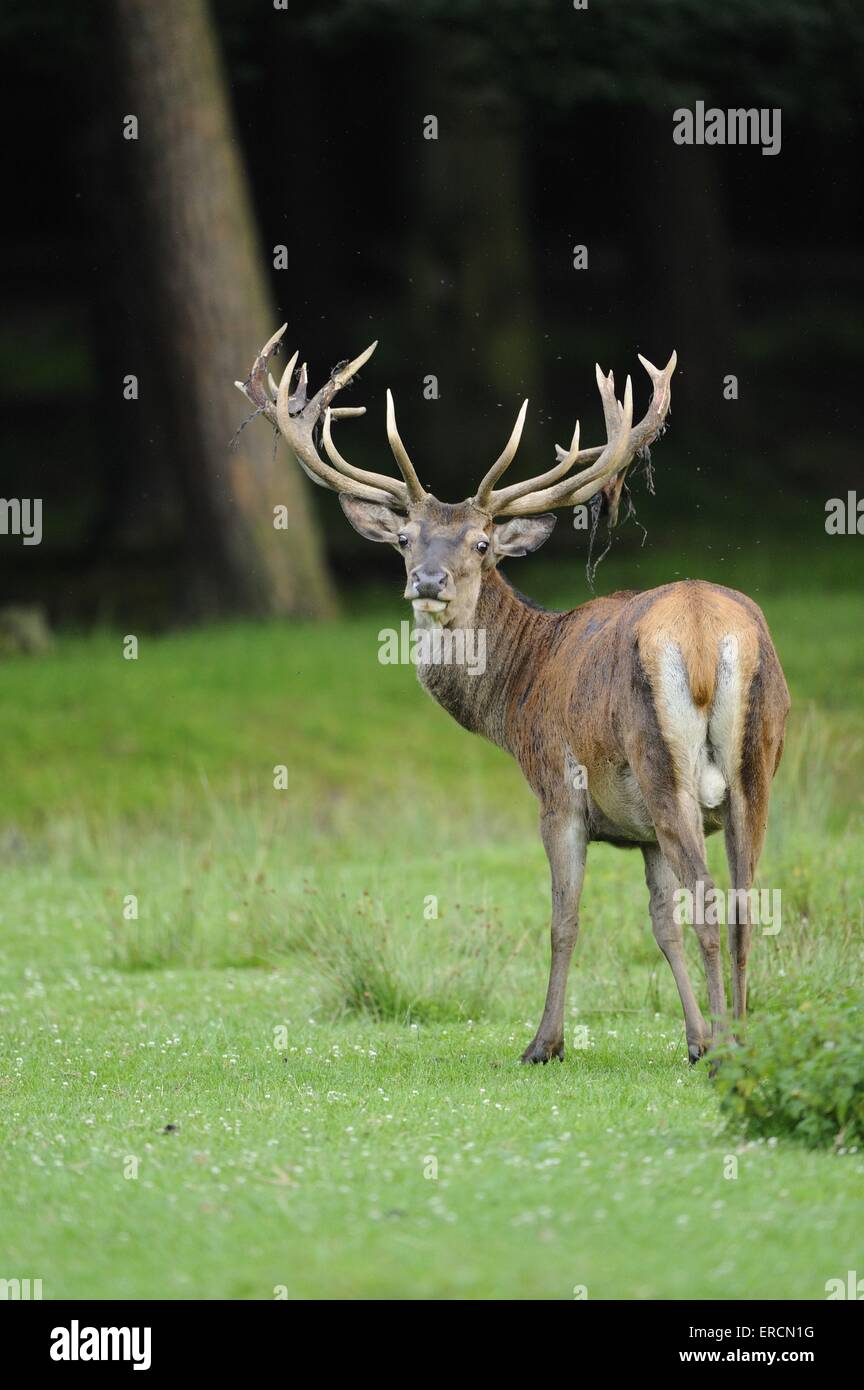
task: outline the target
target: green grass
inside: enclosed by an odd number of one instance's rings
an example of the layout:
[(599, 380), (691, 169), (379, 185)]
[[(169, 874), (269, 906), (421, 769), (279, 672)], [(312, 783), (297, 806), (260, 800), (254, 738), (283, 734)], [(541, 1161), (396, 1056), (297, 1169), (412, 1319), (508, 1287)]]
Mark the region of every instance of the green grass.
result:
[[(0, 831), (0, 962), (1, 1278), (42, 1278), (46, 1297), (270, 1297), (283, 1285), (289, 1297), (571, 1298), (583, 1284), (591, 1298), (823, 1298), (825, 1281), (862, 1267), (862, 1154), (809, 1149), (780, 1137), (749, 1141), (723, 1122), (716, 1088), (702, 1069), (689, 1070), (675, 985), (650, 935), (640, 856), (592, 846), (569, 1007), (565, 1063), (524, 1070), (516, 1060), (538, 1022), (547, 973), (548, 885), (533, 800), (507, 757), (460, 730), (420, 692), (411, 669), (378, 665), (377, 631), (405, 616), (395, 597), (362, 601), (353, 616), (323, 629), (269, 624), (142, 638), (138, 662), (122, 661), (120, 633), (61, 639), (47, 658), (3, 663), (0, 700), (5, 773)], [(783, 891), (783, 931), (756, 941), (752, 971), (753, 1015), (770, 1019), (803, 993), (819, 999), (861, 984), (864, 929), (860, 876), (864, 706), (859, 594), (789, 579), (759, 593), (789, 677), (795, 707), (759, 881)], [(581, 579), (541, 570), (532, 593), (580, 595)], [(275, 765), (288, 766), (288, 790), (273, 789)], [(710, 847), (722, 883), (722, 845)]]

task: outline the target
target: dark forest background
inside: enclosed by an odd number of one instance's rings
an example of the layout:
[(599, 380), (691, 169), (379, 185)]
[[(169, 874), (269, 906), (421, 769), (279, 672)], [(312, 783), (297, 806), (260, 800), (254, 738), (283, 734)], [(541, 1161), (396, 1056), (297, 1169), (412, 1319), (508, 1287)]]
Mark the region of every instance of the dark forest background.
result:
[[(269, 429), (256, 420), (230, 453), (230, 435), (249, 412), (231, 382), (246, 375), (257, 347), (286, 318), (289, 351), (299, 345), (317, 386), (337, 360), (382, 343), (353, 394), (369, 414), (345, 426), (340, 445), (360, 466), (391, 469), (384, 431), (384, 388), (394, 388), (402, 433), (426, 483), (449, 501), (467, 496), (506, 438), (523, 393), (533, 401), (517, 470), (541, 472), (580, 416), (587, 444), (603, 438), (592, 364), (633, 374), (640, 414), (648, 394), (637, 351), (662, 364), (678, 348), (671, 428), (655, 456), (656, 497), (636, 479), (633, 497), (653, 545), (730, 533), (773, 540), (777, 563), (799, 568), (824, 531), (824, 501), (860, 484), (862, 416), (861, 101), (864, 10), (843, 0), (652, 0), (644, 4), (450, 0), (325, 0), (276, 8), (271, 0), (119, 0), (83, 5), (7, 3), (2, 23), (12, 190), (2, 228), (3, 495), (44, 498), (44, 541), (38, 547), (0, 536), (0, 581), (6, 601), (42, 603), (52, 624), (166, 623), (228, 613), (327, 614), (360, 584), (393, 574), (393, 556), (356, 538), (331, 496), (307, 484), (281, 444), (274, 473)], [(711, 106), (781, 108), (782, 151), (773, 158), (752, 147), (681, 147), (672, 142), (672, 111), (701, 99)], [(549, 559), (585, 558), (585, 537), (559, 524)], [(291, 529), (267, 535), (273, 501), (289, 505)], [(623, 526), (616, 544), (639, 546), (642, 532)], [(122, 138), (127, 114), (139, 117), (138, 141)], [(588, 247), (588, 269), (573, 269), (573, 246)], [(138, 400), (123, 399), (126, 375), (138, 377)], [(723, 399), (727, 375), (738, 377), (738, 400)], [(438, 140), (423, 138), (427, 116), (438, 118)], [(439, 399), (424, 398), (427, 376), (438, 378)], [(274, 247), (285, 245), (288, 268), (274, 268)]]

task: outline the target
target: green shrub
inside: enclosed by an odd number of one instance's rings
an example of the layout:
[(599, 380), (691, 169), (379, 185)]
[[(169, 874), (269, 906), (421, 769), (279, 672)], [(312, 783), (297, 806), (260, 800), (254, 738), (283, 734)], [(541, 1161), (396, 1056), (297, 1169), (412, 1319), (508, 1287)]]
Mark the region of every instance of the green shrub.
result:
[(864, 1007), (849, 993), (828, 1001), (802, 1002), (766, 1019), (753, 1028), (742, 1046), (730, 1044), (720, 1049), (717, 1079), (723, 1111), (749, 1135), (796, 1138), (812, 1148), (832, 1146), (847, 1150), (864, 1142)]

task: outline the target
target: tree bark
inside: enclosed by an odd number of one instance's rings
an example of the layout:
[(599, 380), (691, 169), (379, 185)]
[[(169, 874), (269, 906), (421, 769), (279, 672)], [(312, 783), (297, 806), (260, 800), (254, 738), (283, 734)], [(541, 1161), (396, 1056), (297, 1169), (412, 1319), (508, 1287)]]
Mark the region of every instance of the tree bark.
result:
[[(255, 354), (278, 325), (270, 301), (243, 164), (232, 123), (227, 89), (205, 0), (114, 0), (117, 40), (127, 110), (117, 114), (117, 139), (125, 114), (138, 117), (138, 139), (125, 141), (127, 157), (135, 163), (136, 208), (149, 252), (140, 270), (157, 305), (162, 361), (151, 382), (140, 380), (137, 408), (146, 429), (147, 392), (160, 376), (167, 384), (174, 453), (185, 503), (190, 577), (185, 606), (194, 617), (234, 612), (322, 617), (334, 612), (335, 600), (301, 472), (281, 443), (276, 457), (272, 432), (258, 419), (242, 432), (233, 451), (229, 443), (248, 409), (232, 383), (246, 376)], [(287, 529), (274, 528), (274, 510), (279, 505), (287, 510)], [(127, 350), (122, 372), (135, 372)]]

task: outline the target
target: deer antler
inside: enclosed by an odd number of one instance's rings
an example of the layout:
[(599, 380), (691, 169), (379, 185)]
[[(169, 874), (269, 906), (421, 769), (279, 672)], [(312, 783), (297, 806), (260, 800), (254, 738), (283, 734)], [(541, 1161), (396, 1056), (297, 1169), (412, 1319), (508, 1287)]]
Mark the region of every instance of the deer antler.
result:
[[(330, 378), (310, 400), (307, 394), (307, 367), (303, 363), (293, 394), (291, 386), (299, 353), (295, 352), (286, 367), (278, 387), (269, 372), (269, 361), (281, 341), (287, 325), (283, 325), (259, 351), (247, 380), (234, 383), (247, 398), (280, 431), (306, 473), (316, 484), (366, 500), (403, 506), (426, 495), (394, 428), (390, 431), (392, 404), (388, 392), (388, 433), (403, 480), (357, 468), (347, 462), (337, 450), (332, 438), (332, 421), (365, 414), (365, 407), (331, 408), (331, 401), (369, 359), (377, 347), (377, 340), (356, 358), (332, 372)], [(314, 444), (314, 430), (323, 414), (323, 442), (333, 467), (321, 458)]]
[[(398, 432), (392, 395), (387, 391), (387, 435), (402, 480), (356, 467), (343, 458), (332, 438), (333, 421), (365, 414), (365, 407), (331, 408), (333, 399), (369, 359), (377, 347), (376, 341), (355, 359), (334, 370), (326, 383), (309, 399), (306, 363), (301, 366), (293, 393), (292, 384), (299, 353), (294, 352), (277, 387), (268, 365), (285, 332), (284, 324), (261, 349), (245, 382), (234, 383), (283, 435), (307, 475), (318, 485), (365, 500), (407, 507), (427, 496)], [(577, 505), (603, 490), (609, 499), (613, 525), (626, 471), (637, 451), (650, 444), (663, 427), (671, 399), (670, 380), (678, 361), (675, 352), (662, 370), (639, 356), (652, 381), (653, 393), (647, 413), (635, 428), (632, 424), (632, 386), (628, 376), (622, 405), (615, 397), (613, 373), (604, 376), (597, 366), (597, 382), (603, 405), (607, 437), (606, 445), (579, 450), (580, 430), (578, 420), (568, 450), (556, 446), (559, 461), (544, 474), (497, 490), (495, 484), (512, 462), (522, 436), (528, 402), (524, 401), (506, 446), (482, 480), (472, 501), (490, 516), (526, 516), (552, 508)], [(323, 416), (322, 438), (330, 464), (322, 459), (314, 443), (314, 430)], [(575, 474), (570, 471), (579, 464), (587, 465)]]
[[(632, 385), (627, 377), (623, 406), (615, 397), (613, 373), (604, 377), (598, 365), (595, 371), (603, 405), (607, 439), (606, 445), (580, 450), (578, 420), (568, 451), (557, 445), (558, 463), (544, 474), (499, 490), (494, 490), (494, 484), (512, 460), (519, 442), (527, 401), (523, 405), (507, 448), (483, 479), (473, 499), (475, 506), (493, 516), (522, 516), (535, 514), (556, 507), (572, 506), (587, 500), (602, 489), (609, 495), (614, 520), (625, 473), (637, 451), (649, 445), (662, 429), (671, 401), (670, 379), (678, 362), (675, 351), (664, 369), (660, 370), (640, 355), (639, 359), (651, 378), (653, 386), (652, 398), (647, 413), (636, 426), (632, 426)], [(571, 474), (570, 469), (580, 464), (588, 464), (579, 473)]]

